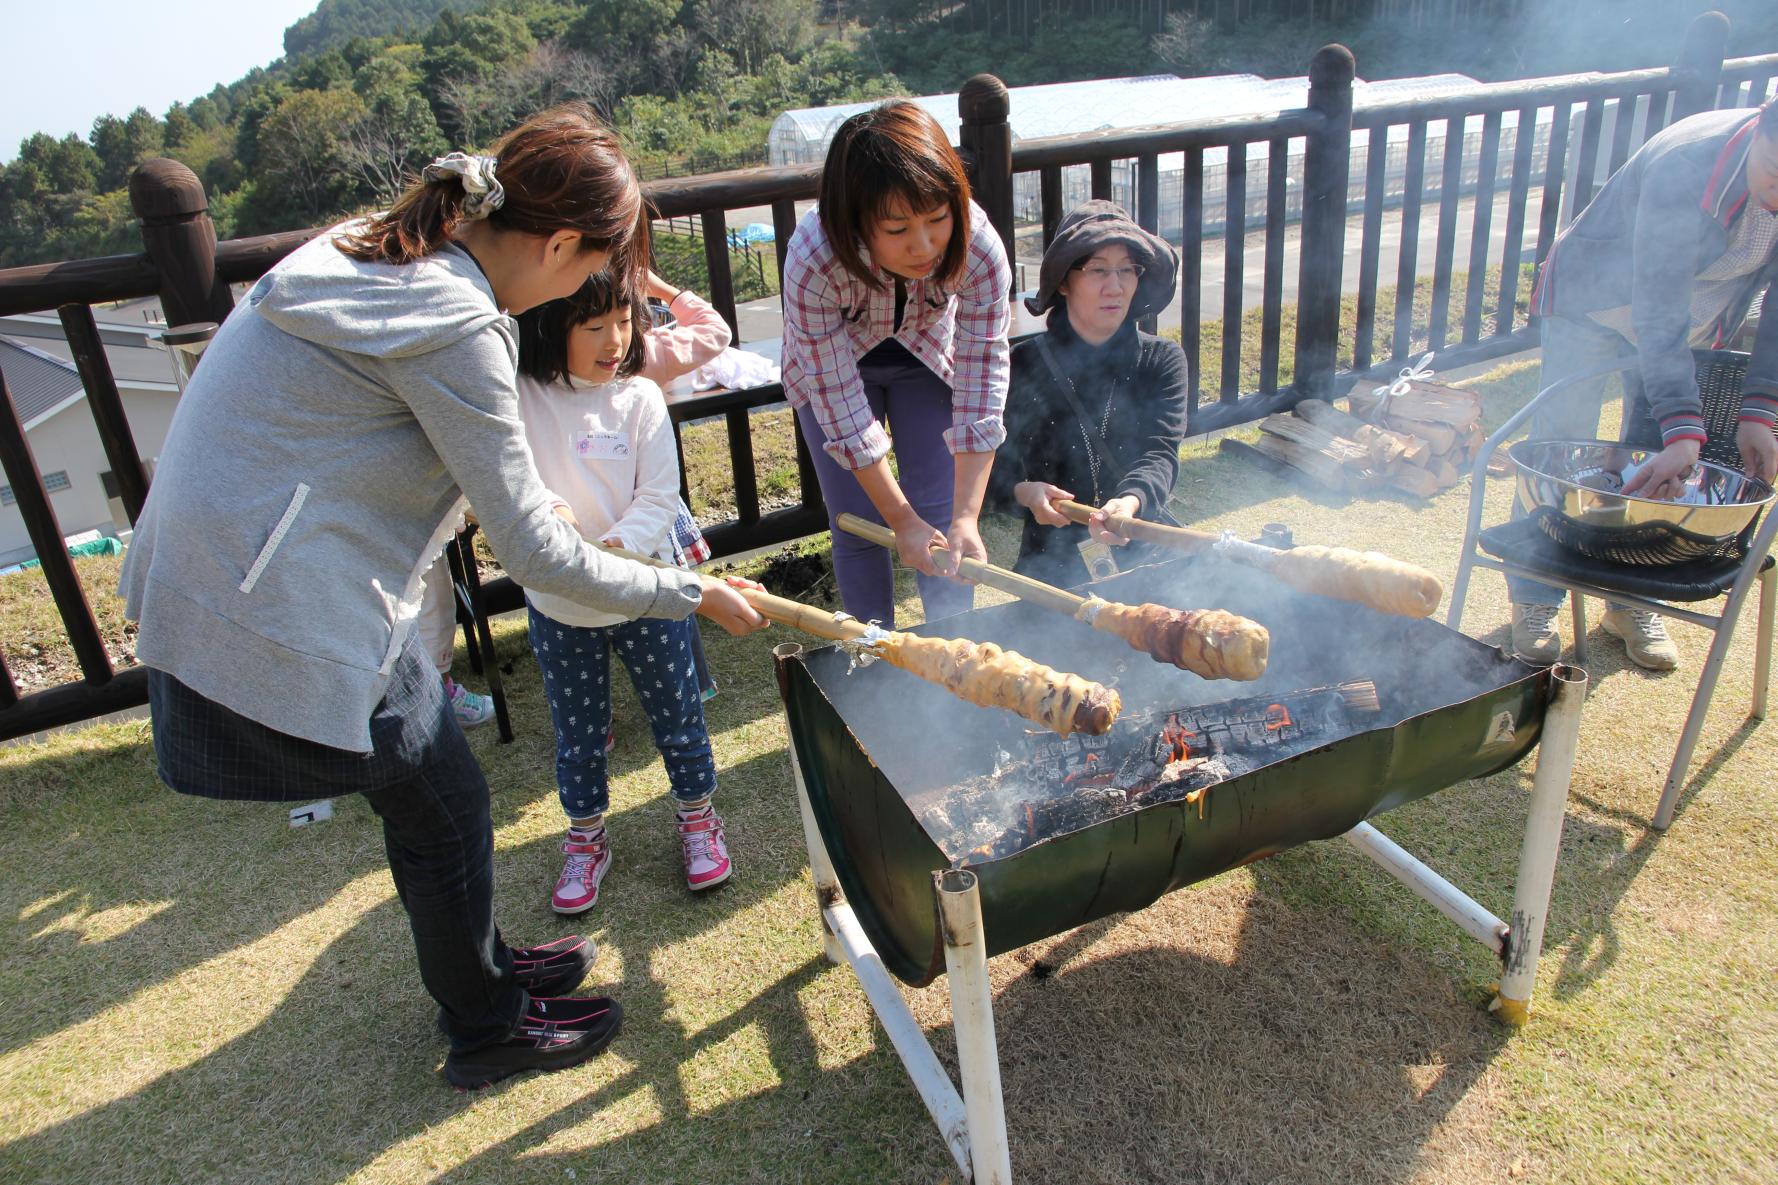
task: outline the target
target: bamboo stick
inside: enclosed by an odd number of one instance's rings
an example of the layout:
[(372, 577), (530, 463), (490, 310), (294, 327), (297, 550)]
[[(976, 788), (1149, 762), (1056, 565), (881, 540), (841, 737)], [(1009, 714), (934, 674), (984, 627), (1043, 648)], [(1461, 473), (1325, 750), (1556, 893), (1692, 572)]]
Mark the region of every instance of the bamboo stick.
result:
[[(1060, 672), (993, 644), (888, 631), (757, 589), (735, 588), (765, 619), (835, 641), (852, 641), (878, 631), (876, 654), (887, 662), (978, 706), (1003, 708), (1065, 736), (1076, 730), (1099, 736), (1109, 730), (1121, 710), (1121, 698), (1116, 691), (1073, 674)], [(652, 567), (673, 568), (668, 562), (619, 548), (605, 547), (612, 553)]]
[[(1064, 614), (1113, 635), (1160, 661), (1208, 678), (1256, 679), (1264, 672), (1269, 652), (1269, 632), (1256, 622), (1222, 610), (1180, 610), (1153, 604), (1131, 605), (1080, 596), (989, 563), (959, 557), (958, 570), (971, 579)], [(843, 512), (835, 521), (839, 528), (891, 550), (897, 545), (892, 530)], [(933, 555), (949, 555), (945, 549), (934, 547)]]
[[(1252, 544), (1238, 544), (1223, 551), (1230, 559), (1268, 572), (1297, 589), (1369, 606), (1383, 612), (1410, 617), (1426, 617), (1435, 612), (1442, 597), (1442, 585), (1436, 576), (1418, 566), (1401, 562), (1381, 553), (1360, 553), (1350, 549), (1307, 546), (1283, 552)], [(1117, 534), (1187, 553), (1199, 553), (1215, 549), (1222, 537), (1217, 534), (1150, 522), (1119, 514), (1106, 515), (1106, 524)], [(1096, 508), (1061, 499), (1053, 504), (1073, 521), (1085, 523)]]

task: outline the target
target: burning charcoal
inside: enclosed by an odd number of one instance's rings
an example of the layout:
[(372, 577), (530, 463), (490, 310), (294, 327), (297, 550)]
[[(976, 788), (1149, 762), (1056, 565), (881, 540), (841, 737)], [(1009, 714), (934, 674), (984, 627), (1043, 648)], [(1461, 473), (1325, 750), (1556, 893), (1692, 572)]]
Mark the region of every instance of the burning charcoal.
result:
[(1126, 716), (1104, 736), (1029, 734), (1027, 758), (1000, 756), (991, 775), (970, 779), (945, 793), (941, 804), (926, 808), (925, 821), (944, 830), (930, 831), (947, 851), (967, 851), (966, 860), (1004, 859), (1048, 838), (1080, 830), (1136, 809), (1184, 801), (1206, 818), (1210, 791), (1219, 784), (1354, 731), (1354, 722), (1381, 710), (1375, 684), (1365, 682)]

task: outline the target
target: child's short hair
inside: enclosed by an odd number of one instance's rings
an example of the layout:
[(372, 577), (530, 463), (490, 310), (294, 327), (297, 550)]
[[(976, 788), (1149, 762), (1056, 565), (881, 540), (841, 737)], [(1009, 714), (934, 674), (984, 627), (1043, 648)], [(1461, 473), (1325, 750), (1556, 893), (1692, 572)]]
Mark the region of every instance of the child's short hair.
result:
[(644, 335), (651, 325), (651, 314), (639, 293), (631, 292), (608, 270), (593, 275), (573, 294), (529, 310), (517, 317), (520, 331), (519, 372), (543, 384), (565, 381), (569, 374), (567, 363), (569, 334), (580, 325), (629, 305), (632, 315), (632, 336), (628, 351), (618, 366), (617, 377), (628, 377), (640, 372), (645, 362)]
[(963, 273), (968, 252), (970, 187), (963, 165), (939, 123), (915, 102), (900, 99), (888, 101), (844, 120), (830, 143), (818, 189), (819, 218), (827, 240), (842, 266), (872, 288), (882, 287), (861, 258), (859, 247), (871, 225), (885, 216), (891, 203), (901, 202), (915, 215), (943, 204), (952, 211), (953, 235), (932, 278), (944, 286), (954, 286)]

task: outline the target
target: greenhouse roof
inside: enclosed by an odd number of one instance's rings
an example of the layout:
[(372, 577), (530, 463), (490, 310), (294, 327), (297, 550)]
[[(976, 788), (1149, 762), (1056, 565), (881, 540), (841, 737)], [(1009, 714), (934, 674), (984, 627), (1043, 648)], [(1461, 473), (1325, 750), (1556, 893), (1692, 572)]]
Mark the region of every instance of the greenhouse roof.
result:
[[(1171, 121), (1202, 115), (1235, 116), (1301, 107), (1307, 101), (1307, 77), (1268, 79), (1246, 73), (1190, 78), (1156, 75), (1010, 88), (1010, 121), (1015, 141)], [(824, 146), (842, 121), (875, 105), (874, 101), (786, 111), (775, 120), (769, 136), (772, 145)], [(1477, 86), (1476, 80), (1456, 73), (1369, 82), (1355, 80), (1354, 104), (1449, 95)], [(913, 98), (956, 140), (961, 126), (956, 93)]]
[[(1250, 73), (1189, 79), (1157, 75), (1011, 88), (1011, 121), (1015, 140), (1098, 130), (1154, 121), (1160, 113), (1197, 110), (1257, 111), (1270, 109), (1287, 95), (1302, 96), (1305, 80), (1266, 80)], [(793, 131), (805, 139), (824, 142), (844, 119), (875, 105), (874, 101), (788, 111), (778, 117), (772, 131), (778, 135)], [(955, 139), (960, 126), (956, 93), (913, 98)]]

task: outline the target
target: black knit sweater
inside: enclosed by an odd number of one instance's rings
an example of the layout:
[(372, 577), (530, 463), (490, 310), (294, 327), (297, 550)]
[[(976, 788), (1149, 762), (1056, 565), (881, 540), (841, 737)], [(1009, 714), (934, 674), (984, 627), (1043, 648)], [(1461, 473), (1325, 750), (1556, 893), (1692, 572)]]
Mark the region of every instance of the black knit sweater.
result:
[[(1046, 481), (1073, 492), (1079, 501), (1096, 504), (1131, 494), (1139, 498), (1138, 518), (1157, 519), (1174, 486), (1178, 470), (1178, 448), (1187, 427), (1189, 373), (1185, 357), (1178, 344), (1138, 332), (1130, 320), (1103, 346), (1091, 346), (1075, 334), (1062, 307), (1052, 313), (1046, 338), (1095, 427), (1101, 425), (1116, 467), (1100, 464), (1095, 487), (1090, 429), (1082, 424), (1040, 353), (1036, 338), (1021, 343), (1012, 350), (1005, 439), (997, 453), (990, 480), (989, 506), (1025, 518), (1017, 570), (1041, 579), (1073, 586), (1088, 578), (1076, 546), (1088, 537), (1084, 526), (1053, 528), (1038, 524), (1013, 498), (1014, 486), (1023, 481)], [(1118, 556), (1126, 565), (1135, 554)]]

